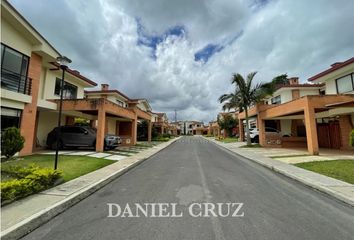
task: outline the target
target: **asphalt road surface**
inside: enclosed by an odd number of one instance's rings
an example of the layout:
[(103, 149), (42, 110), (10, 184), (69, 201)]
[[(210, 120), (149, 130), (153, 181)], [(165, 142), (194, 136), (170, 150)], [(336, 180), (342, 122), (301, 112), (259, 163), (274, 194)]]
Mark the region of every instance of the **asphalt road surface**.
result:
[[(85, 239), (154, 239), (221, 239), (302, 239), (339, 239), (354, 239), (354, 209), (323, 194), (315, 191), (285, 177), (236, 155), (231, 154), (225, 150), (199, 137), (184, 137), (173, 144), (61, 214), (24, 237), (24, 239), (76, 240)], [(121, 214), (117, 217), (109, 217), (108, 203), (120, 204)], [(153, 203), (164, 203), (167, 208), (161, 214), (148, 208)], [(135, 202), (147, 207), (145, 212), (138, 212), (140, 217), (130, 217), (136, 213)], [(116, 204), (112, 209), (112, 216), (118, 215), (118, 209)], [(228, 203), (237, 203), (228, 211)], [(152, 217), (154, 213), (161, 216), (171, 215), (168, 217)], [(221, 214), (216, 210), (222, 205)], [(171, 217), (179, 215), (183, 213), (183, 217)], [(189, 213), (190, 208), (196, 217)], [(230, 212), (237, 214), (234, 218)], [(173, 203), (176, 208), (173, 214)], [(212, 211), (204, 212), (206, 208)], [(240, 207), (237, 212), (235, 207)], [(130, 205), (128, 210), (126, 204)], [(213, 211), (217, 217), (213, 216)]]

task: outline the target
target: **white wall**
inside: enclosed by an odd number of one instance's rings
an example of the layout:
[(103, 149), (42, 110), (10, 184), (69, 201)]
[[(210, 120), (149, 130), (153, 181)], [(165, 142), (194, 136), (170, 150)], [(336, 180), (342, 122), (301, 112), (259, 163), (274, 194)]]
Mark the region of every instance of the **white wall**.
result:
[[(46, 141), (48, 133), (54, 129), (57, 125), (58, 118), (58, 114), (54, 112), (48, 111), (41, 111), (37, 113), (39, 114), (38, 119), (37, 138), (41, 146), (44, 147), (46, 146)], [(64, 117), (63, 115), (61, 120), (63, 125), (65, 122), (65, 116)]]
[(282, 91), (280, 95), (281, 95), (281, 104), (291, 101), (292, 101), (292, 91), (291, 89), (287, 89), (283, 91)]
[[(52, 71), (47, 68), (45, 68), (45, 73), (43, 74), (43, 78), (45, 78), (44, 82), (42, 84), (44, 83), (43, 91), (42, 95), (44, 100), (45, 99), (59, 99), (59, 96), (54, 94), (56, 78), (57, 78), (61, 79), (62, 75), (61, 77), (62, 72), (60, 70), (56, 71)], [(80, 99), (84, 98), (84, 85), (83, 85), (68, 74), (66, 74), (65, 78), (64, 78), (66, 82), (70, 83), (78, 87), (77, 92), (77, 98)]]
[(32, 48), (32, 44), (28, 41), (27, 41), (23, 35), (14, 28), (3, 18), (1, 18), (1, 42), (10, 47), (30, 57), (31, 56)]
[(116, 133), (116, 120), (111, 118), (107, 118), (107, 128), (108, 132), (106, 133), (111, 134), (115, 135)]
[(291, 126), (292, 120), (290, 119), (283, 119), (285, 120), (280, 120), (281, 130), (282, 135), (289, 135), (290, 137), (291, 133)]
[(326, 94), (337, 94), (336, 85), (335, 79), (329, 79), (331, 80), (327, 80), (326, 83)]
[(317, 89), (301, 89), (300, 92), (300, 97), (301, 97), (309, 95), (319, 95), (319, 90)]

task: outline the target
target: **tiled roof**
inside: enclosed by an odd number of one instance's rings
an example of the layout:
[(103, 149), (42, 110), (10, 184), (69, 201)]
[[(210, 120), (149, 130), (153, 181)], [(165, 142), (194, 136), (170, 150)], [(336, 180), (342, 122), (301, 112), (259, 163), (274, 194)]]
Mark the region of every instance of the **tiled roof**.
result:
[(121, 92), (117, 90), (95, 90), (91, 91), (85, 91), (86, 94), (94, 94), (99, 93), (103, 94), (108, 93), (116, 93), (122, 96), (128, 100), (130, 100), (129, 97), (128, 97), (124, 94)]
[[(88, 83), (93, 86), (97, 86), (97, 83), (87, 78), (82, 75), (77, 71), (69, 68), (67, 68), (66, 71), (67, 72), (76, 77)], [(59, 66), (60, 66), (59, 64), (55, 62), (51, 62), (51, 64), (58, 68), (58, 70), (60, 69)]]
[(308, 79), (309, 81), (313, 81), (332, 72), (348, 65), (352, 63), (354, 63), (354, 57), (351, 58), (343, 62), (341, 62), (335, 63), (330, 66), (332, 67), (328, 69), (313, 76)]

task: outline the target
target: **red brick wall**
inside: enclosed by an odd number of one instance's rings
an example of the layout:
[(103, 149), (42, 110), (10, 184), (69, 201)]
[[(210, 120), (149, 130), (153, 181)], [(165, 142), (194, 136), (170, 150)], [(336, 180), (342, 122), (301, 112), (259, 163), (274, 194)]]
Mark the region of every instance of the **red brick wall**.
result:
[(32, 153), (36, 143), (36, 125), (37, 107), (37, 103), (39, 91), (39, 87), (41, 71), (42, 67), (42, 57), (32, 52), (28, 72), (28, 77), (32, 79), (32, 87), (31, 91), (32, 101), (31, 103), (25, 105), (22, 115), (21, 126), (20, 125), (21, 130), (21, 134), (25, 139), (24, 148), (20, 151), (20, 155), (27, 155)]
[(351, 121), (351, 119), (349, 115), (341, 115), (339, 119), (340, 130), (341, 136), (341, 149), (346, 150), (354, 149), (349, 145), (349, 137), (350, 133), (353, 128)]

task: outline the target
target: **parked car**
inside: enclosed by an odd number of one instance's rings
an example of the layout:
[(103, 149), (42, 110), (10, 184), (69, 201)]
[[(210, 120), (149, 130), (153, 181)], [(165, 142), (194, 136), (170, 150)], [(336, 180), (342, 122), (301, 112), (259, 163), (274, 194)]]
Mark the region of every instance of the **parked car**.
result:
[[(251, 128), (250, 130), (250, 134), (251, 142), (254, 143), (259, 143), (259, 129), (257, 128)], [(281, 132), (278, 130), (274, 128), (269, 127), (265, 127), (265, 132), (266, 134), (281, 135)], [(247, 139), (247, 136), (246, 137)]]
[[(92, 128), (83, 126), (61, 126), (60, 129), (59, 150), (68, 147), (96, 147), (96, 130)], [(119, 136), (107, 134), (104, 139), (104, 149), (107, 150), (116, 148), (122, 142)], [(57, 142), (57, 136), (59, 128), (56, 127), (48, 134), (46, 143), (48, 147), (55, 150), (57, 145), (56, 140)]]

